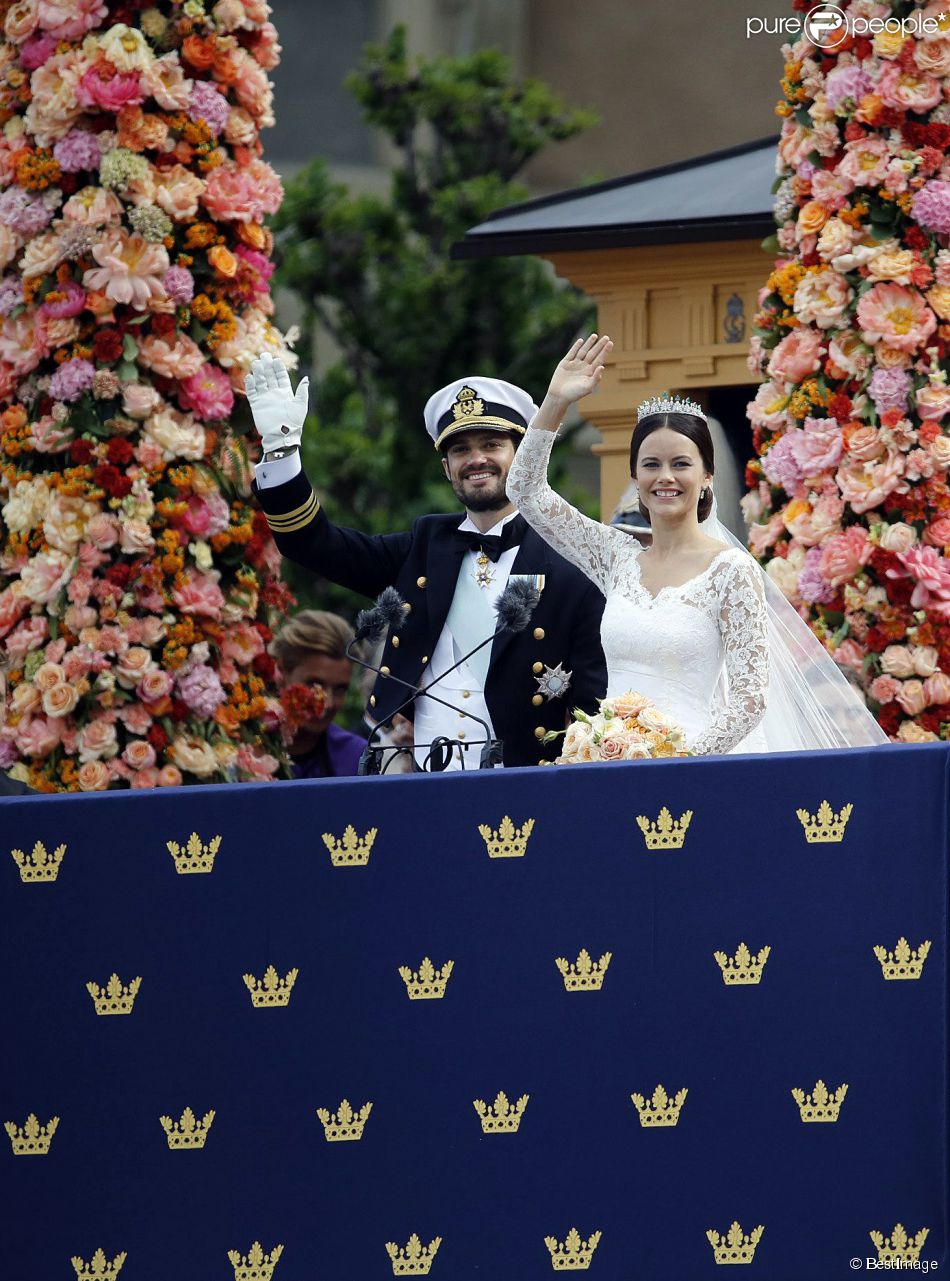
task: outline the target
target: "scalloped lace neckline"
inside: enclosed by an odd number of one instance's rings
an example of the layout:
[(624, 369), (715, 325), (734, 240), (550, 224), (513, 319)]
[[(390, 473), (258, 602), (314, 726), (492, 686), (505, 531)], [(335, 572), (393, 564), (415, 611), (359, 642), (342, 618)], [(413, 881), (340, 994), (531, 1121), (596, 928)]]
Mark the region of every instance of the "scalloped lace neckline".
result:
[(658, 602), (667, 592), (680, 592), (701, 580), (710, 572), (721, 557), (735, 549), (728, 546), (716, 553), (706, 568), (698, 574), (680, 584), (662, 586), (655, 595), (647, 588), (642, 579), (640, 564), (641, 557), (646, 549), (641, 544), (639, 552), (634, 556), (635, 576), (635, 583), (650, 602)]

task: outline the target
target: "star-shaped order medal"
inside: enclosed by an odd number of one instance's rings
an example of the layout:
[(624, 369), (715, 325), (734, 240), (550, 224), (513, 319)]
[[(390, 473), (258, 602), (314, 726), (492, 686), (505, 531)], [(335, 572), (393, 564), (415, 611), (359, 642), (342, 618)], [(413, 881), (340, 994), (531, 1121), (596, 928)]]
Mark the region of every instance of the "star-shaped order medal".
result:
[(492, 568), (492, 563), (489, 557), (482, 551), (476, 558), (476, 568), (473, 575), (475, 581), (480, 588), (487, 588), (492, 582), (495, 576), (495, 572)]
[(571, 686), (572, 671), (564, 671), (563, 664), (559, 663), (556, 667), (552, 668), (546, 665), (541, 675), (534, 677), (538, 684), (538, 690), (548, 701), (564, 695)]

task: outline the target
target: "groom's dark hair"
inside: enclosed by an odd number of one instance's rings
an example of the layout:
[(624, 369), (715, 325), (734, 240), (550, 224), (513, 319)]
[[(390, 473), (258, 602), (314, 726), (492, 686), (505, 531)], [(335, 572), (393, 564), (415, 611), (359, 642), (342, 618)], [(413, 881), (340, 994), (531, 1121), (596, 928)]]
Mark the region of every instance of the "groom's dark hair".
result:
[[(638, 455), (644, 442), (653, 432), (663, 428), (668, 428), (686, 437), (696, 445), (705, 469), (710, 476), (714, 475), (714, 451), (711, 435), (706, 420), (686, 413), (659, 413), (646, 416), (637, 424), (632, 436), (630, 448), (630, 475), (635, 478)], [(712, 486), (704, 489), (697, 508), (697, 516), (700, 523), (707, 518), (712, 508), (713, 500)], [(640, 514), (648, 520), (648, 513), (641, 501), (639, 508)]]

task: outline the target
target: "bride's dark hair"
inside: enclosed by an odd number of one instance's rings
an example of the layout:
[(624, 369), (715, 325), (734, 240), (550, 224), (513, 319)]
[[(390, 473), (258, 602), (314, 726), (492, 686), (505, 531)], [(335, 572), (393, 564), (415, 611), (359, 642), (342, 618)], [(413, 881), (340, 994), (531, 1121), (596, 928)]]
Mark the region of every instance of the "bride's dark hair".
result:
[[(693, 415), (681, 413), (658, 413), (649, 415), (640, 420), (632, 435), (630, 450), (630, 475), (635, 478), (638, 455), (645, 440), (654, 432), (663, 428), (668, 428), (686, 437), (696, 445), (706, 472), (714, 476), (714, 450), (711, 436), (706, 420)], [(697, 516), (700, 523), (709, 516), (713, 502), (713, 493), (711, 485), (703, 489), (697, 508)], [(649, 513), (641, 501), (639, 505), (640, 514), (649, 521)]]

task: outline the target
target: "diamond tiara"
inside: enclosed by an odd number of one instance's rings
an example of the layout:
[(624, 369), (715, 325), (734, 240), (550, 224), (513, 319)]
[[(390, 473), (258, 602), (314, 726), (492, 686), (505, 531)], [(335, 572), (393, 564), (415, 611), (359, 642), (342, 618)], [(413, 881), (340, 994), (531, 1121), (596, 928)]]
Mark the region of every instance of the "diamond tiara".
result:
[(661, 413), (681, 413), (696, 416), (706, 422), (706, 415), (697, 403), (687, 398), (673, 397), (667, 394), (660, 396), (655, 396), (646, 400), (639, 405), (637, 411), (637, 419), (638, 423), (645, 417)]

